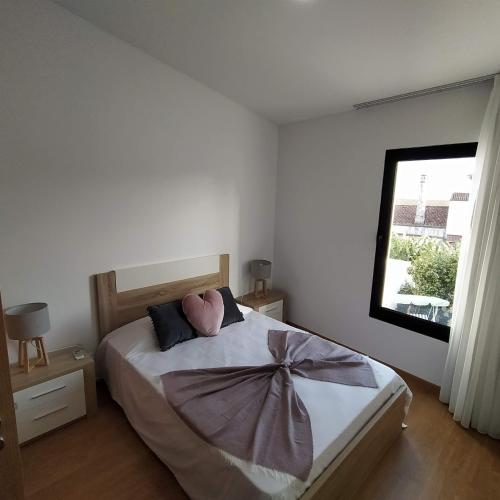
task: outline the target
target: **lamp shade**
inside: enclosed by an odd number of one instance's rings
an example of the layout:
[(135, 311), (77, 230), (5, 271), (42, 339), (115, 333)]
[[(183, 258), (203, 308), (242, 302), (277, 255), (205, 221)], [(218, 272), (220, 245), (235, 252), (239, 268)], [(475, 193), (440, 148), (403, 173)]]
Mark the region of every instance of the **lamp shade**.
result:
[(47, 303), (29, 303), (8, 308), (4, 311), (4, 315), (6, 323), (7, 331), (9, 338), (13, 340), (29, 340), (33, 338), (42, 336), (49, 331), (50, 327), (48, 308)]
[(250, 262), (250, 272), (253, 278), (257, 280), (262, 279), (269, 279), (271, 276), (271, 262), (267, 260), (257, 259), (259, 260), (254, 260)]

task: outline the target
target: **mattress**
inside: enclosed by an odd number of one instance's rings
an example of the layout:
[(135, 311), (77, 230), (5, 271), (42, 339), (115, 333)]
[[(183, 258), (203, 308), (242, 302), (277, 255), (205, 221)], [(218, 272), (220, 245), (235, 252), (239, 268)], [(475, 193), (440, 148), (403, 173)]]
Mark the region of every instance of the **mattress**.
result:
[(148, 446), (170, 469), (188, 495), (194, 499), (253, 499), (258, 500), (299, 498), (321, 473), (374, 417), (379, 409), (395, 394), (404, 388), (409, 392), (403, 380), (389, 367), (367, 358), (373, 369), (379, 388), (349, 386), (292, 376), (296, 390), (308, 410), (313, 434), (313, 465), (308, 479), (304, 482), (293, 476), (244, 461), (210, 445), (193, 432), (173, 410), (163, 394), (160, 376), (165, 373), (178, 370), (227, 366), (242, 366), (266, 364), (274, 361), (267, 345), (267, 333), (269, 329), (298, 330), (259, 313), (246, 311), (245, 320), (222, 329), (217, 337), (201, 337), (177, 345), (165, 352), (159, 351), (153, 327), (148, 317), (130, 323), (108, 334), (99, 345), (97, 356), (98, 368), (107, 383), (113, 398), (123, 409), (130, 423)]

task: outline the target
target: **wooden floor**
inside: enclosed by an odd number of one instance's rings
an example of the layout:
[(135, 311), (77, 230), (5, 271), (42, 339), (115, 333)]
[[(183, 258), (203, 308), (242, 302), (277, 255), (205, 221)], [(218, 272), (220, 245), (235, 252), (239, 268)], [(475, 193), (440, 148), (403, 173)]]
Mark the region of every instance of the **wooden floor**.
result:
[[(78, 499), (113, 500), (186, 499), (185, 495), (168, 469), (145, 446), (129, 425), (121, 410), (110, 398), (105, 388), (99, 390), (100, 408), (97, 416), (89, 420), (84, 419), (22, 448), (22, 454), (25, 466), (25, 489), (28, 500), (74, 500)], [(453, 421), (445, 406), (438, 401), (436, 388), (416, 378), (404, 375), (414, 394), (414, 398), (407, 422), (408, 427), (378, 466), (357, 496), (356, 500), (487, 500), (500, 499), (500, 442), (481, 435), (474, 431), (466, 431)]]

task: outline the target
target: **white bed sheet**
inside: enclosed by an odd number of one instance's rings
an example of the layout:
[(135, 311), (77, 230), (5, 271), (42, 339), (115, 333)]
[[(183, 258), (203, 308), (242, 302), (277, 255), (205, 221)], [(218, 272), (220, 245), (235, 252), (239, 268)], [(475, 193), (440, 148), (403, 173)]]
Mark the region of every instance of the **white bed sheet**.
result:
[(123, 408), (131, 424), (148, 446), (172, 471), (188, 495), (194, 499), (256, 499), (297, 499), (376, 413), (391, 396), (407, 385), (391, 368), (368, 358), (373, 368), (379, 388), (356, 387), (314, 380), (293, 376), (295, 388), (309, 412), (312, 428), (314, 452), (313, 466), (308, 481), (304, 482), (290, 475), (241, 460), (209, 445), (190, 430), (171, 408), (163, 395), (160, 375), (175, 370), (229, 366), (257, 365), (274, 362), (267, 346), (267, 330), (272, 329), (294, 329), (289, 326), (255, 312), (245, 313), (245, 321), (228, 326), (215, 337), (202, 337), (177, 345), (165, 352), (159, 351), (151, 322), (147, 317), (128, 324), (107, 335), (99, 346), (97, 358), (99, 370), (106, 380), (112, 396)]

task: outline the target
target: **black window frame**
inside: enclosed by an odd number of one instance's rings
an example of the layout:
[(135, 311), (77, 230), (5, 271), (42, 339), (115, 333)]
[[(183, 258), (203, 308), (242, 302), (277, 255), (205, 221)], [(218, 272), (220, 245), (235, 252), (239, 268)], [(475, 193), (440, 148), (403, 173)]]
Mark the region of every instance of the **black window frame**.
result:
[(381, 200), (380, 207), (375, 257), (374, 264), (370, 310), (369, 316), (374, 318), (445, 342), (449, 341), (450, 330), (449, 326), (444, 325), (396, 311), (382, 306), (382, 300), (387, 258), (391, 234), (393, 205), (397, 166), (399, 161), (430, 160), (475, 157), (477, 149), (477, 142), (395, 149), (386, 150)]

